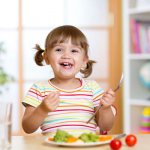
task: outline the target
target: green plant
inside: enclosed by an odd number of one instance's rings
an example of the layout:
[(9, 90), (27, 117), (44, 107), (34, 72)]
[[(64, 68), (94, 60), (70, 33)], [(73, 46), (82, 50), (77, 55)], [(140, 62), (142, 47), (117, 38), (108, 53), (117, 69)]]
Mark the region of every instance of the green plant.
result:
[[(3, 68), (2, 64), (1, 62), (0, 67), (0, 86), (1, 86), (7, 83), (8, 82), (13, 80), (13, 78), (7, 74)], [(0, 42), (0, 60), (2, 63), (1, 57), (4, 53), (6, 53), (5, 49), (3, 48), (3, 44), (4, 43)]]

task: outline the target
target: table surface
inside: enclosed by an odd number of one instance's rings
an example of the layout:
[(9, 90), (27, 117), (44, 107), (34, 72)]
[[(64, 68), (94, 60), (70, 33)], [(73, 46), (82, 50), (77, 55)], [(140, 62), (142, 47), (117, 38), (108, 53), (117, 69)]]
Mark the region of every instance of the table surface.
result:
[[(49, 149), (55, 150), (59, 150), (57, 149), (64, 150), (72, 150), (74, 149), (78, 150), (91, 149), (92, 147), (92, 150), (110, 150), (109, 144), (96, 146), (90, 147), (70, 147), (58, 146), (54, 146), (50, 144), (45, 142), (45, 136), (41, 135), (34, 135), (30, 136), (12, 136), (12, 142), (10, 150), (32, 150), (36, 149), (43, 150), (51, 150)], [(136, 145), (133, 147), (132, 148), (127, 146), (125, 143), (125, 138), (122, 138), (121, 140), (123, 144), (121, 150), (149, 150), (150, 142), (150, 134), (140, 135), (141, 134), (137, 135), (136, 134), (138, 140)]]

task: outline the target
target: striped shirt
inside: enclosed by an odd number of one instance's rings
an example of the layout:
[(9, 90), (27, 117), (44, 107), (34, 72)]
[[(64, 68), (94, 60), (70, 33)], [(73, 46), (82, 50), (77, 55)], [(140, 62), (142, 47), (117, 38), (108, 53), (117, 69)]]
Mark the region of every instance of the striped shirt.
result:
[(101, 96), (103, 95), (104, 90), (100, 87), (98, 83), (92, 80), (88, 80), (80, 79), (82, 84), (80, 87), (72, 90), (64, 90), (59, 88), (55, 86), (49, 81), (42, 82), (38, 82), (32, 85), (32, 86), (27, 93), (23, 101), (23, 103), (26, 107), (26, 104), (30, 105), (34, 107), (37, 107), (48, 94), (53, 91), (59, 91), (60, 95), (59, 96), (59, 105), (55, 111), (51, 112), (50, 111), (41, 126), (42, 133), (48, 133), (51, 138), (55, 135), (57, 129), (65, 130), (66, 131), (71, 134), (75, 136), (78, 136), (83, 133), (87, 133), (91, 132), (95, 133), (97, 125), (95, 119), (93, 119), (90, 123), (86, 123), (91, 116), (93, 115), (95, 107), (99, 106)]

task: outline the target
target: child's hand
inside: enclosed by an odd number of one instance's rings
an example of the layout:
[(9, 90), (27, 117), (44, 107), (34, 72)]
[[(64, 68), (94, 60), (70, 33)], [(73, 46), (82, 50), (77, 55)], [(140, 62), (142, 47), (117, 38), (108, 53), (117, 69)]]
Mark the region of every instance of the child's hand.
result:
[(56, 110), (57, 106), (58, 108), (59, 102), (59, 92), (52, 92), (42, 101), (41, 106), (41, 108), (45, 111), (50, 112)]
[(100, 105), (104, 106), (102, 107), (105, 108), (106, 108), (112, 105), (115, 101), (115, 93), (112, 89), (108, 89), (104, 94), (100, 100)]

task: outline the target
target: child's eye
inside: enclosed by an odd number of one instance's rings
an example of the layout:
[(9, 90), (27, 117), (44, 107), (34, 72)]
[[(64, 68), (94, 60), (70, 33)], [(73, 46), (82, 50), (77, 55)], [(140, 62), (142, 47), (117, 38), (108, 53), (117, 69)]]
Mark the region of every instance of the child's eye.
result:
[(54, 50), (58, 52), (62, 51), (60, 48), (58, 48), (56, 49)]
[(79, 51), (75, 49), (74, 49), (72, 50), (71, 51), (71, 52), (76, 53), (80, 52)]

